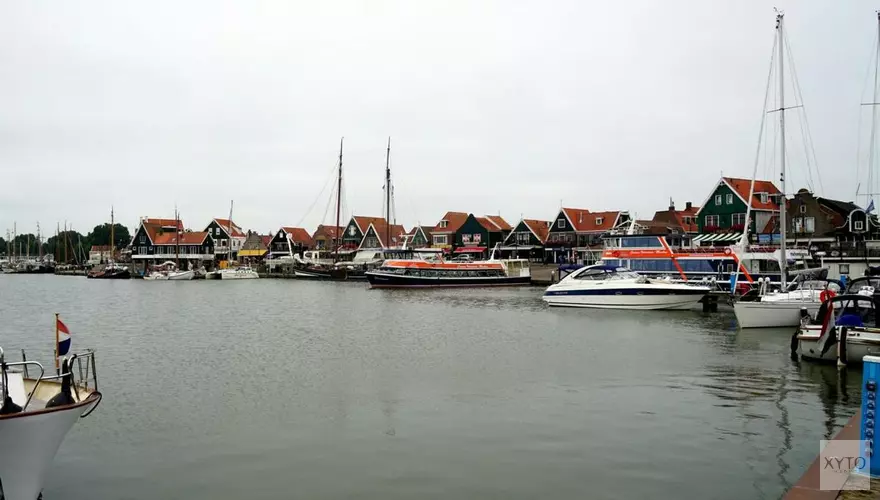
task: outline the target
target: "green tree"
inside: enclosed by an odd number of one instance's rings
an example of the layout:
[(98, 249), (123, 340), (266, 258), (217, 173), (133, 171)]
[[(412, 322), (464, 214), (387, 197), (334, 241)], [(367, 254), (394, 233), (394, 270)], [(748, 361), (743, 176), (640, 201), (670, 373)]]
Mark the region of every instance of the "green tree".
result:
[(87, 260), (90, 246), (86, 237), (75, 231), (63, 231), (57, 236), (53, 236), (49, 238), (44, 246), (44, 252), (55, 256), (56, 261), (64, 263), (82, 263)]
[[(106, 223), (101, 225), (96, 226), (93, 230), (86, 238), (90, 246), (93, 245), (110, 245), (111, 224)], [(117, 223), (113, 225), (113, 232), (114, 246), (118, 249), (127, 247), (131, 241), (131, 237), (128, 228), (121, 224)]]
[(0, 237), (0, 255), (7, 255), (7, 242), (4, 238)]

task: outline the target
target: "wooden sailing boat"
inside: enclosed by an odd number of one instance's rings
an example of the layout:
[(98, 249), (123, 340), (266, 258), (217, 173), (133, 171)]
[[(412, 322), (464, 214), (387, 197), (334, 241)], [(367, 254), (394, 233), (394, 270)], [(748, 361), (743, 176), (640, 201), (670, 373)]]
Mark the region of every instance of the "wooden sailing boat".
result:
[(110, 242), (110, 260), (103, 266), (98, 266), (87, 274), (87, 278), (100, 279), (131, 279), (131, 274), (129, 268), (115, 262), (115, 219), (114, 210), (111, 206)]

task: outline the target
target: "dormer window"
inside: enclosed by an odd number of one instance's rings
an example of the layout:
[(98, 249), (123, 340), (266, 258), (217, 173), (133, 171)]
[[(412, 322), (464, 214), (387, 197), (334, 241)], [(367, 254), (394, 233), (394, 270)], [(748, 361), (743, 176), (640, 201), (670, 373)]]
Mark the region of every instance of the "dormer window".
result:
[(604, 221), (604, 218), (602, 217), (596, 217), (595, 220), (595, 224), (598, 225), (602, 225)]
[(769, 202), (769, 194), (765, 192), (764, 192), (757, 193), (761, 204), (766, 204)]
[(447, 228), (448, 224), (448, 221), (446, 220), (441, 220), (439, 224), (439, 227), (442, 228)]
[(857, 231), (863, 231), (864, 229), (863, 221), (854, 221), (854, 230)]
[(803, 204), (799, 206), (799, 211), (801, 214), (805, 214), (807, 212), (807, 208), (805, 204), (804, 206)]

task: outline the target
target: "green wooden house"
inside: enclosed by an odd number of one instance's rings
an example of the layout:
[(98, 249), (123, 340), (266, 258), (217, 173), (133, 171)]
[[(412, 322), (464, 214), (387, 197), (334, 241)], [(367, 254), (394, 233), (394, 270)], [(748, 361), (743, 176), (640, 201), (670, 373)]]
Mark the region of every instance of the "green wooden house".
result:
[(342, 238), (342, 243), (341, 248), (350, 251), (359, 248), (362, 241), (370, 225), (374, 223), (379, 223), (384, 224), (384, 218), (379, 217), (359, 216), (353, 216), (345, 227)]
[(475, 254), (486, 258), (489, 252), (495, 245), (503, 242), (513, 228), (500, 216), (493, 216), (477, 217), (469, 213), (467, 218), (455, 233), (454, 245), (456, 253), (466, 253)]
[(239, 251), (246, 240), (247, 236), (238, 225), (228, 219), (214, 218), (203, 231), (210, 233), (214, 242), (214, 247), (215, 255), (220, 259), (235, 260)]
[(431, 238), (431, 227), (417, 226), (407, 235), (407, 247), (412, 248), (426, 248), (431, 246), (432, 239)]
[(543, 260), (544, 256), (544, 246), (550, 230), (551, 222), (532, 219), (521, 219), (520, 221), (509, 234), (505, 240), (501, 249), (502, 256), (509, 258), (527, 258), (538, 261)]
[[(700, 235), (694, 238), (695, 242), (705, 243), (730, 242), (738, 240), (744, 229), (748, 206), (747, 201), (751, 187), (751, 179), (722, 177), (700, 208), (696, 215)], [(754, 184), (754, 192), (751, 199), (751, 215), (749, 223), (749, 233), (753, 235), (778, 233), (778, 216), (781, 193), (771, 181), (756, 180)]]

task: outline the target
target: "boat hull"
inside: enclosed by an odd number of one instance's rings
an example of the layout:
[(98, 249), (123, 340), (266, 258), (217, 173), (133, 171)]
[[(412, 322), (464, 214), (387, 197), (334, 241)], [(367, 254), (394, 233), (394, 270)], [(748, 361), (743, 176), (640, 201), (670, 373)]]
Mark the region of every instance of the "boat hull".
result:
[(801, 311), (804, 307), (814, 318), (821, 304), (811, 301), (786, 301), (764, 302), (754, 301), (756, 302), (738, 302), (734, 304), (734, 311), (740, 328), (774, 328), (799, 326), (801, 319)]
[(512, 286), (522, 286), (530, 284), (530, 276), (506, 277), (423, 277), (389, 274), (378, 272), (367, 272), (366, 277), (370, 284), (371, 288), (440, 288), (473, 287)]
[(687, 289), (679, 287), (675, 288), (644, 288), (589, 290), (571, 290), (548, 293), (543, 296), (543, 300), (553, 307), (571, 307), (613, 309), (648, 310), (689, 310), (696, 306), (710, 290), (703, 288)]
[(256, 279), (260, 277), (256, 272), (252, 271), (248, 272), (228, 272), (220, 271), (220, 279), (224, 280), (237, 279), (235, 280), (246, 279)]
[[(847, 335), (846, 346), (846, 364), (861, 364), (865, 355), (880, 356), (880, 333), (862, 333), (856, 330)], [(821, 361), (832, 362), (837, 360), (839, 348), (837, 344), (832, 345), (823, 355), (818, 348), (818, 335), (802, 334), (798, 338), (798, 353), (804, 358), (813, 361)]]
[(131, 279), (131, 275), (130, 270), (127, 269), (123, 270), (103, 271), (96, 274), (91, 274), (87, 275), (88, 278), (95, 279)]
[(66, 407), (5, 416), (0, 419), (0, 459), (0, 478), (4, 500), (36, 500), (40, 494), (46, 476), (56, 453), (66, 435), (79, 418), (99, 402), (101, 394), (95, 393), (83, 401)]
[(180, 281), (192, 280), (194, 277), (194, 271), (188, 270), (189, 271), (184, 271), (170, 272), (168, 275), (168, 280), (182, 280)]

